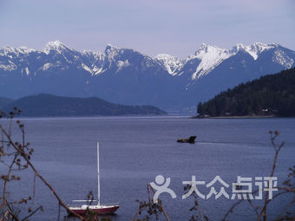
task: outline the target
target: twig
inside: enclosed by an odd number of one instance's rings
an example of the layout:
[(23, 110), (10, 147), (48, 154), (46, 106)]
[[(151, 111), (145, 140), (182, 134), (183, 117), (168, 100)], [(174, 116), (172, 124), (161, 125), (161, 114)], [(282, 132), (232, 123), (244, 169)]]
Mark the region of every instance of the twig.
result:
[(36, 211), (42, 210), (42, 208), (44, 207), (40, 206), (33, 211), (27, 216), (20, 221), (27, 221), (27, 219), (34, 215), (36, 213), (38, 212)]
[(4, 128), (0, 125), (0, 130), (5, 136), (8, 140), (11, 146), (21, 155), (28, 165), (33, 171), (38, 178), (45, 184), (54, 196), (58, 202), (67, 212), (72, 214), (79, 218), (79, 219), (84, 220), (84, 217), (83, 217), (75, 212), (75, 211), (70, 210), (69, 208), (63, 201), (56, 192), (55, 190), (47, 181), (38, 171), (28, 158), (25, 152), (14, 143), (11, 137)]

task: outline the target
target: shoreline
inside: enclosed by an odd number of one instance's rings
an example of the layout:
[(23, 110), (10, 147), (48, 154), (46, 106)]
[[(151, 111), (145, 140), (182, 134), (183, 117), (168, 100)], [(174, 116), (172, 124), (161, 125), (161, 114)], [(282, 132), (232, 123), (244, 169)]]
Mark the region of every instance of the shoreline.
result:
[[(204, 117), (197, 116), (193, 116), (192, 119), (260, 119), (277, 118), (289, 118), (287, 117), (283, 117), (272, 115), (268, 116), (258, 115), (253, 116), (251, 115), (248, 115), (244, 116), (218, 116), (212, 117), (208, 116)], [(291, 118), (293, 117), (288, 117)]]

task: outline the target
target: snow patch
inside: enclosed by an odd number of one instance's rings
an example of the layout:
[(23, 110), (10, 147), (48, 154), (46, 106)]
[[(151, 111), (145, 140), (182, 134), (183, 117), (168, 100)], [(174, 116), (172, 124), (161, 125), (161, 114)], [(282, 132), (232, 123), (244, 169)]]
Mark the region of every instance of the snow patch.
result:
[(178, 58), (177, 57), (166, 54), (160, 54), (155, 57), (155, 59), (161, 64), (162, 64), (169, 74), (173, 75), (173, 76), (178, 74), (179, 70), (183, 67), (184, 63), (183, 61)]
[(30, 73), (30, 71), (28, 67), (27, 66), (24, 70), (24, 71), (28, 76)]
[(11, 64), (0, 64), (0, 69), (4, 70), (5, 71), (12, 71), (17, 69), (17, 66), (13, 63), (9, 63)]
[(279, 50), (276, 50), (274, 54), (276, 55), (274, 56), (273, 56), (272, 60), (277, 63), (283, 66), (288, 69), (292, 67), (294, 63), (294, 60), (286, 55), (284, 51), (277, 49)]
[(41, 70), (44, 71), (48, 70), (49, 69), (54, 66), (54, 65), (50, 63), (46, 63), (42, 66)]
[(93, 74), (93, 70), (89, 68), (86, 64), (82, 63), (81, 65), (83, 69), (92, 74)]
[(115, 72), (117, 72), (122, 69), (129, 66), (130, 64), (128, 60), (122, 61), (123, 60), (119, 60), (118, 62), (117, 60), (117, 64), (118, 70)]
[(94, 75), (98, 75), (104, 72), (105, 71), (102, 67), (98, 67), (97, 66), (93, 67), (93, 69)]

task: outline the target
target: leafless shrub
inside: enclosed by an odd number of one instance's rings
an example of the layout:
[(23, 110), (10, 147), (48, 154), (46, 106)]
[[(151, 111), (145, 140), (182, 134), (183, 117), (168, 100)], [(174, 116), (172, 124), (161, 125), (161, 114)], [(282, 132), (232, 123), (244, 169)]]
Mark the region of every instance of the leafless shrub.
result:
[[(285, 209), (284, 214), (278, 214), (278, 218), (274, 220), (295, 220), (295, 214), (294, 216), (295, 206), (295, 166), (291, 167), (293, 168), (289, 168), (289, 173), (287, 179), (283, 183), (283, 185), (278, 187), (278, 192), (270, 199), (267, 197), (267, 191), (264, 195), (263, 205), (255, 205), (255, 202), (252, 200), (240, 200), (233, 204), (230, 208), (225, 214), (222, 220), (225, 221), (229, 220), (229, 217), (241, 203), (246, 202), (249, 204), (253, 211), (256, 215), (257, 221), (265, 221), (270, 220), (270, 216), (268, 214), (268, 207), (271, 202), (275, 202), (277, 198), (282, 196), (288, 194), (288, 196), (292, 196), (293, 198), (288, 204)], [(285, 144), (284, 142), (277, 142), (277, 138), (279, 137), (280, 133), (277, 131), (269, 131), (271, 145), (274, 151), (274, 154), (270, 171), (269, 177), (273, 177), (275, 174), (277, 166), (280, 153)], [(291, 207), (293, 209), (292, 213), (288, 212)], [(254, 190), (253, 194), (257, 193), (258, 190)]]
[(162, 201), (159, 199), (157, 203), (154, 203), (152, 198), (153, 198), (154, 191), (152, 187), (148, 184), (147, 186), (147, 190), (148, 198), (146, 201), (141, 201), (137, 200), (138, 204), (138, 208), (135, 215), (133, 219), (133, 221), (144, 221), (159, 220), (163, 220), (170, 221), (170, 219), (164, 208), (163, 204), (162, 206)]
[[(0, 198), (0, 221), (26, 221), (35, 214), (43, 209), (41, 205), (35, 208), (29, 206), (29, 202), (32, 200), (32, 196), (25, 196), (19, 199), (12, 199), (9, 193), (9, 185), (13, 182), (22, 182), (21, 178), (18, 174), (23, 170), (31, 170), (36, 178), (42, 181), (52, 194), (53, 194), (57, 201), (59, 206), (63, 207), (67, 211), (71, 212), (68, 207), (60, 197), (55, 190), (39, 172), (32, 163), (31, 158), (34, 151), (29, 142), (26, 142), (25, 135), (25, 125), (19, 120), (14, 119), (21, 111), (14, 107), (14, 110), (7, 114), (0, 111), (1, 124), (0, 122), (0, 162), (2, 166), (0, 178), (1, 180), (2, 194)], [(34, 195), (35, 189), (35, 185), (33, 185), (32, 195)], [(85, 219), (77, 214), (74, 214), (82, 220)], [(13, 129), (16, 125), (17, 130)]]

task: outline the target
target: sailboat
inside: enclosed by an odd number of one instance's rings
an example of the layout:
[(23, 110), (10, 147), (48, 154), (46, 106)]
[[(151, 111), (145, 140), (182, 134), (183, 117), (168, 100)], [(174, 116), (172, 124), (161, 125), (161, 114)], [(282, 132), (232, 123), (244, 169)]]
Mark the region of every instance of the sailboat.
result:
[[(97, 142), (97, 180), (98, 178), (97, 187), (97, 204), (95, 205), (89, 205), (89, 204), (78, 206), (70, 206), (69, 209), (73, 212), (83, 216), (84, 215), (88, 212), (94, 213), (98, 215), (101, 215), (114, 214), (117, 209), (119, 208), (119, 204), (101, 204), (100, 193), (100, 173), (99, 154), (99, 142)], [(79, 202), (88, 201), (89, 203), (89, 200), (75, 200), (74, 201)]]

